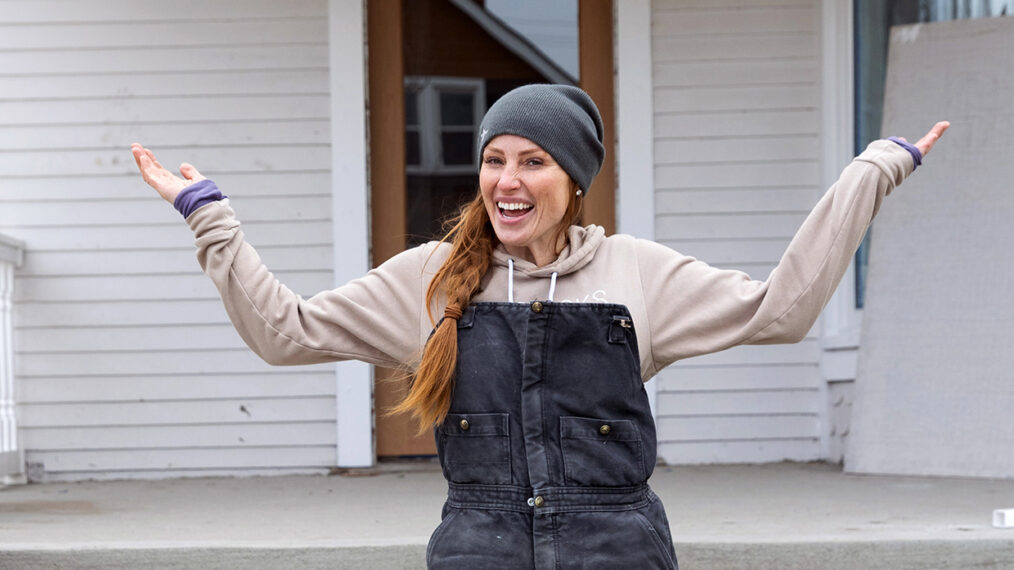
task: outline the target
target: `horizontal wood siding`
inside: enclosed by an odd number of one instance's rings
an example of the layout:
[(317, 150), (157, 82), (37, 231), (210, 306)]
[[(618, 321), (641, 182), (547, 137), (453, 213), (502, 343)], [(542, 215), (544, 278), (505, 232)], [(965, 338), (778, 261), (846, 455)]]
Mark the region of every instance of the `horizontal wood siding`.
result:
[(128, 149), (135, 140), (152, 147), (167, 167), (190, 160), (231, 197), (247, 236), (271, 268), (292, 289), (307, 296), (333, 285), (327, 4), (326, 0), (225, 2), (136, 0), (0, 0), (0, 231), (26, 242), (25, 264), (17, 274), (15, 351), (23, 438), (32, 478), (56, 480), (325, 470), (336, 463), (334, 367), (272, 368), (253, 355), (233, 330), (210, 281), (202, 275), (194, 257), (193, 238), (180, 216), (140, 181)]
[[(819, 3), (814, 0), (657, 0), (653, 2), (653, 61), (656, 240), (720, 267), (740, 269), (759, 279), (765, 279), (820, 193), (820, 115)], [(671, 463), (761, 462), (820, 458), (820, 420), (824, 403), (819, 392), (819, 342), (812, 335), (797, 345), (742, 347), (681, 362), (661, 373), (658, 386), (658, 422), (661, 458)]]

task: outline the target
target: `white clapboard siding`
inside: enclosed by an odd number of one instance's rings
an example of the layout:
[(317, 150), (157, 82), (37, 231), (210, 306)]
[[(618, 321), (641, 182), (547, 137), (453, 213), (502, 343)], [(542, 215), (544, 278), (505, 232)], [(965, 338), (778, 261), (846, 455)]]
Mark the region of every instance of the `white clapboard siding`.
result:
[(168, 168), (189, 160), (228, 194), (246, 233), (274, 274), (304, 297), (334, 286), (330, 170), (330, 81), (326, 0), (221, 2), (138, 0), (0, 0), (0, 231), (26, 242), (26, 262), (18, 273), (15, 319), (19, 411), (31, 477), (51, 480), (324, 470), (336, 462), (335, 379), (333, 365), (281, 368), (269, 366), (252, 353), (234, 331), (211, 282), (201, 272), (194, 255), (193, 236), (179, 215), (140, 180), (128, 147), (135, 140), (153, 148)]
[[(820, 197), (820, 112), (819, 1), (810, 0), (654, 0), (652, 22), (656, 239), (667, 246), (722, 268), (739, 269), (758, 279), (766, 279), (806, 215)], [(657, 411), (661, 457), (669, 463), (752, 462), (819, 459), (821, 409), (818, 338), (812, 335), (795, 345), (746, 346), (683, 361), (660, 373)]]

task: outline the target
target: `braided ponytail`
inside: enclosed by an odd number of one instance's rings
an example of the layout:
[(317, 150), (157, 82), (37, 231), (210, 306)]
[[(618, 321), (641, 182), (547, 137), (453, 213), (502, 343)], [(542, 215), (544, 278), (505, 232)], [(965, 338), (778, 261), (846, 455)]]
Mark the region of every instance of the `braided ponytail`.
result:
[(463, 312), (479, 289), (481, 281), (491, 264), (495, 236), (480, 193), (463, 208), (443, 241), (451, 241), (451, 252), (430, 283), (425, 298), (430, 320), (434, 322), (431, 308), (433, 301), (441, 291), (446, 295), (447, 303), (443, 318), (435, 325), (435, 329), (428, 341), (413, 383), (406, 398), (393, 409), (392, 413), (409, 412), (418, 420), (421, 433), (442, 422), (449, 409), (457, 360), (457, 323)]

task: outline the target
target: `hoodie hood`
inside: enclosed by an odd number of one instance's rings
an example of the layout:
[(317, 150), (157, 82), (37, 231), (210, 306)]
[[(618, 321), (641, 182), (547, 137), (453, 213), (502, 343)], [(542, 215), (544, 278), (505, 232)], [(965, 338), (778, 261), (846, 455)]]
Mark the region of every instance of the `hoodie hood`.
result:
[[(601, 226), (591, 225), (585, 227), (571, 226), (567, 233), (568, 243), (554, 262), (542, 267), (538, 267), (533, 263), (525, 260), (514, 258), (513, 263), (514, 271), (533, 278), (548, 277), (555, 273), (561, 276), (577, 271), (592, 261), (596, 252), (605, 239), (605, 231)], [(493, 252), (493, 265), (506, 267), (511, 257), (501, 243)]]

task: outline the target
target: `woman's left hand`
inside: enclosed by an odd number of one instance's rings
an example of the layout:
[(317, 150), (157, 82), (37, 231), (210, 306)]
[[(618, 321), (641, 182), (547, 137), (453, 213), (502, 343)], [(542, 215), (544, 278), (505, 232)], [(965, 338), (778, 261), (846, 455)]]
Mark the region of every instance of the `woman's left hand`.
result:
[[(922, 154), (923, 158), (927, 155), (945, 131), (949, 128), (950, 124), (948, 121), (942, 121), (936, 123), (927, 134), (914, 144)], [(906, 142), (908, 141), (902, 137), (898, 137)]]

